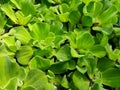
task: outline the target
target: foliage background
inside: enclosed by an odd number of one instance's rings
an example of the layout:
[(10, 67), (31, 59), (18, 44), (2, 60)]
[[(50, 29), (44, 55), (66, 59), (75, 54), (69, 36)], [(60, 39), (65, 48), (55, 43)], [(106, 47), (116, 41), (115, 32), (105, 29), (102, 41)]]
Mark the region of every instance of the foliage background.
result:
[(120, 90), (120, 0), (1, 0), (0, 3), (0, 90), (61, 90), (115, 90)]

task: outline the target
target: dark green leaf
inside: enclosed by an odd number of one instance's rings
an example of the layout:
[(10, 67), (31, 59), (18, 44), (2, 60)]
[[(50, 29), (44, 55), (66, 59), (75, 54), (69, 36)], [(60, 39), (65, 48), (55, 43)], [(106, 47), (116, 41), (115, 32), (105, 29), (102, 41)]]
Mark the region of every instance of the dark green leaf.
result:
[(111, 68), (103, 72), (102, 73), (102, 80), (103, 84), (113, 87), (120, 87), (120, 83), (119, 85), (120, 81), (120, 70), (115, 68)]
[(50, 66), (52, 67), (48, 68), (55, 74), (60, 74), (66, 72), (68, 68), (69, 67), (68, 62), (58, 62), (60, 63), (56, 63)]

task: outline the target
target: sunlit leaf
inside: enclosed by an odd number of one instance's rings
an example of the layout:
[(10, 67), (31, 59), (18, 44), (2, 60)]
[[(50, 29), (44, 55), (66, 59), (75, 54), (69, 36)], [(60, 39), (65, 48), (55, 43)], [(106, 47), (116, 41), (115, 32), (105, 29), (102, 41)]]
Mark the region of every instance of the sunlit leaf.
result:
[(78, 38), (76, 44), (77, 42), (77, 47), (80, 49), (90, 49), (94, 44), (95, 43), (93, 38), (91, 34), (87, 33), (84, 33)]
[(27, 65), (29, 63), (31, 56), (32, 58), (33, 52), (33, 51), (31, 47), (27, 46), (21, 46), (23, 47), (19, 47), (21, 48), (17, 51), (16, 56), (18, 62), (23, 65)]
[(1, 8), (12, 21), (16, 23), (18, 22), (13, 9), (12, 8), (10, 4), (6, 4), (2, 5), (2, 8)]
[(33, 24), (34, 25), (30, 24), (29, 27), (31, 31), (30, 32), (32, 37), (37, 40), (44, 40), (47, 36), (50, 30), (50, 25), (46, 23), (37, 23)]

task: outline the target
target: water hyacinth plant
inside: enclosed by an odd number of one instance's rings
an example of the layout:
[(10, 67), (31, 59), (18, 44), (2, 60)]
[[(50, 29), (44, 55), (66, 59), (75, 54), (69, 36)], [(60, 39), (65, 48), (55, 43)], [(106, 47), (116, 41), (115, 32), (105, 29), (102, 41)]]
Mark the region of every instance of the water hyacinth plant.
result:
[(120, 0), (0, 0), (0, 90), (120, 90)]

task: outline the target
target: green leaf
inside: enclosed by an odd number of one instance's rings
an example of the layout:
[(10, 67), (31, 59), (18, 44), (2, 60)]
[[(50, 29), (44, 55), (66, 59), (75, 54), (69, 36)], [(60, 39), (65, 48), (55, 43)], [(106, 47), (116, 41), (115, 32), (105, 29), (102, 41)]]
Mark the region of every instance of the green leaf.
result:
[(36, 40), (43, 40), (47, 37), (50, 30), (50, 25), (46, 23), (37, 23), (33, 24), (30, 24), (28, 25), (30, 29), (30, 33), (32, 37)]
[(69, 8), (70, 6), (70, 11), (74, 10), (72, 11), (77, 10), (78, 10), (78, 6), (83, 2), (80, 0), (72, 0), (69, 2), (70, 4)]
[(14, 12), (10, 4), (4, 4), (4, 6), (3, 4), (1, 8), (10, 19), (17, 24), (17, 22), (18, 22)]
[(81, 0), (87, 5), (92, 1), (98, 1), (96, 0)]
[(17, 50), (17, 46), (16, 45), (14, 36), (7, 36), (9, 37), (5, 37), (3, 40), (4, 42), (11, 51), (15, 52)]
[(53, 42), (55, 38), (55, 34), (51, 32), (48, 34), (48, 38), (47, 36), (44, 42), (44, 43), (46, 46), (50, 46), (54, 44), (51, 42)]
[(92, 47), (91, 50), (92, 54), (96, 56), (96, 57), (100, 57), (100, 58), (105, 56), (106, 55), (106, 51), (104, 47), (100, 45), (96, 45)]
[(120, 28), (116, 27), (114, 27), (113, 30), (114, 30), (116, 35), (119, 36), (120, 34)]
[(12, 27), (11, 32), (15, 32), (14, 33), (13, 35), (23, 44), (27, 44), (31, 39), (31, 37), (27, 29), (22, 26), (18, 26), (18, 27), (13, 28)]
[(50, 68), (48, 69), (50, 70), (55, 74), (61, 74), (67, 71), (68, 67), (69, 67), (68, 62), (60, 62), (58, 63), (52, 64)]
[(71, 24), (75, 24), (79, 22), (80, 18), (80, 13), (77, 11), (71, 11), (69, 17), (69, 21)]
[(61, 22), (68, 22), (69, 14), (69, 12), (65, 12), (67, 13), (59, 14), (58, 16)]
[(82, 25), (85, 26), (92, 26), (92, 18), (89, 16), (83, 16), (82, 19)]
[(14, 56), (16, 54), (12, 52), (11, 52), (5, 47), (4, 43), (1, 43), (0, 41), (1, 46), (0, 44), (0, 57), (9, 56)]
[(18, 65), (16, 64), (18, 63), (13, 62), (7, 57), (0, 57), (0, 73), (1, 71), (0, 76), (0, 88), (3, 88), (3, 90), (6, 86), (10, 88), (11, 87), (12, 88), (16, 88), (17, 81), (15, 81), (17, 80), (12, 78), (18, 77), (20, 73), (19, 72), (20, 69)]
[(102, 10), (103, 6), (104, 5), (100, 2), (95, 2), (94, 5), (94, 9), (93, 18), (98, 16)]
[(62, 47), (56, 52), (55, 56), (56, 56), (58, 60), (62, 61), (66, 61), (71, 59), (72, 57), (71, 58), (70, 47), (67, 45), (66, 45)]
[(98, 27), (93, 27), (93, 30), (98, 31), (100, 31), (107, 35), (110, 35), (112, 33), (113, 29), (111, 25), (107, 26), (103, 26), (103, 27), (96, 26)]
[(84, 14), (92, 17), (94, 22), (98, 22), (97, 19), (97, 18), (101, 12), (103, 8), (103, 4), (100, 2), (90, 2), (88, 5), (83, 8), (83, 12)]
[[(87, 60), (86, 62), (85, 57), (82, 57), (78, 59), (76, 68), (80, 73), (85, 74), (87, 71), (88, 66), (87, 68), (86, 65)], [(90, 69), (91, 69), (91, 68), (90, 67)]]
[(69, 60), (68, 65), (69, 63), (69, 68), (67, 69), (72, 70), (76, 68), (76, 66), (75, 68), (76, 64), (74, 60)]
[(36, 89), (30, 86), (26, 87), (21, 90), (36, 90)]
[(28, 1), (30, 0), (23, 0), (21, 4), (21, 10), (22, 12), (25, 16), (32, 15), (32, 16), (36, 14), (36, 11), (34, 6), (32, 2), (32, 0)]
[(72, 79), (75, 86), (78, 90), (88, 90), (89, 88), (89, 81), (87, 79), (84, 75), (77, 71), (76, 70), (73, 74)]
[(17, 82), (18, 84), (17, 78), (12, 78), (9, 82), (5, 89), (8, 90), (17, 90)]
[(75, 58), (79, 57), (83, 57), (85, 55), (82, 55), (78, 54), (78, 53), (75, 49), (71, 47), (71, 53), (72, 57), (76, 57)]
[(76, 42), (78, 48), (81, 49), (90, 49), (94, 44), (95, 43), (93, 38), (91, 34), (86, 32), (84, 33), (79, 37), (78, 38)]
[(9, 0), (19, 9), (21, 9), (21, 2), (24, 0)]
[(20, 83), (19, 87), (20, 86), (24, 83), (21, 82), (26, 78), (26, 75), (25, 68), (21, 67), (19, 69), (19, 73), (18, 78), (20, 81), (19, 85)]
[(86, 66), (87, 68), (87, 72), (90, 78), (92, 79), (94, 76), (96, 69), (97, 63), (95, 59), (93, 58), (88, 58), (90, 57), (86, 58), (85, 59)]
[(120, 50), (119, 49), (115, 49), (113, 50), (111, 45), (107, 44), (106, 47), (105, 47), (108, 54), (108, 57), (112, 60), (116, 61), (119, 57), (120, 53)]
[[(22, 86), (22, 88), (25, 88), (29, 86), (32, 86), (28, 88), (32, 88), (31, 90), (34, 90), (33, 88), (35, 88), (35, 90), (45, 90), (46, 84), (48, 83), (47, 77), (43, 71), (37, 69), (32, 69), (28, 72), (28, 74), (25, 80), (24, 80), (24, 85)], [(32, 88), (32, 87), (34, 87)], [(24, 89), (23, 90), (24, 90)], [(27, 89), (28, 90), (28, 89)]]
[(108, 39), (107, 35), (104, 34), (100, 42), (100, 45), (105, 46), (107, 45), (108, 41)]
[(50, 66), (50, 60), (48, 59), (43, 58), (39, 56), (35, 56), (34, 59), (33, 57), (29, 64), (30, 66), (30, 68), (38, 68), (42, 70), (45, 70), (49, 68)]
[(85, 74), (87, 71), (87, 67), (86, 66), (80, 67), (81, 66), (76, 66), (76, 68), (80, 73)]
[(16, 56), (18, 62), (23, 65), (27, 65), (29, 63), (31, 56), (32, 58), (33, 52), (33, 51), (31, 47), (29, 46), (21, 46), (19, 50), (17, 51)]
[(70, 32), (69, 34), (68, 32), (68, 38), (70, 42), (70, 46), (72, 46), (74, 48), (78, 47), (76, 45), (76, 34), (74, 32)]
[(104, 71), (115, 66), (115, 65), (114, 61), (113, 61), (109, 59), (104, 57), (104, 58), (99, 59), (97, 63), (97, 67), (99, 70), (100, 71)]
[(3, 14), (0, 10), (0, 35), (4, 33), (4, 30), (3, 29), (7, 21), (5, 18), (5, 14), (4, 16)]
[(56, 20), (57, 19), (57, 15), (55, 13), (48, 9), (47, 13), (48, 12), (47, 14), (46, 12), (45, 18), (44, 16), (45, 20)]
[(103, 24), (107, 23), (110, 19), (116, 15), (117, 11), (116, 7), (114, 6), (112, 6), (106, 10), (98, 17), (100, 21), (101, 24)]
[(113, 2), (119, 12), (120, 12), (120, 5), (119, 7), (120, 1), (118, 0), (114, 0), (111, 2)]
[(58, 35), (60, 35), (61, 31), (62, 31), (63, 25), (60, 21), (56, 21), (52, 23), (50, 27), (50, 31)]
[(48, 69), (47, 76), (47, 77), (51, 79), (55, 78), (55, 76), (53, 72), (49, 70)]
[(55, 86), (51, 83), (47, 83), (45, 89), (46, 90), (55, 90)]
[(60, 5), (59, 9), (61, 14), (68, 12), (69, 8), (69, 6), (65, 3), (64, 3)]
[(58, 35), (59, 36), (56, 36), (54, 41), (55, 47), (60, 48), (60, 46), (65, 40), (62, 36)]
[(31, 15), (25, 16), (24, 15), (21, 11), (19, 11), (15, 13), (16, 16), (18, 20), (18, 23), (21, 25), (25, 25), (30, 21), (31, 17)]
[(69, 88), (69, 83), (66, 77), (67, 76), (64, 76), (61, 82), (61, 85), (66, 88)]
[(120, 70), (116, 68), (111, 68), (103, 72), (102, 73), (102, 78), (101, 76), (102, 82), (102, 83), (111, 87), (120, 87), (120, 83), (119, 85), (120, 81)]
[(91, 89), (92, 90), (106, 90), (104, 89), (102, 84), (99, 84), (95, 83)]

